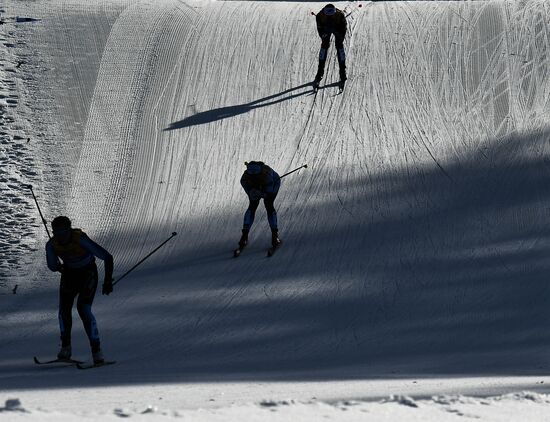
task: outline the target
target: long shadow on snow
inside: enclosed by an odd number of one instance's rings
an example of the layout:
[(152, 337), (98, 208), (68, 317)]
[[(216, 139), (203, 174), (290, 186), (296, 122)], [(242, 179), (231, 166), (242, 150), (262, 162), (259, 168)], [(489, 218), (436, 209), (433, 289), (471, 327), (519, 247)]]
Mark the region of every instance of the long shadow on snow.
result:
[(205, 124), (247, 113), (257, 108), (269, 106), (285, 101), (305, 95), (311, 95), (313, 90), (308, 90), (285, 96), (285, 95), (302, 88), (311, 87), (311, 83), (306, 83), (299, 86), (293, 87), (279, 93), (268, 96), (248, 103), (231, 106), (222, 107), (198, 113), (194, 115), (185, 118), (179, 121), (171, 123), (169, 127), (164, 129), (164, 131), (169, 131), (197, 125)]
[[(546, 220), (550, 206), (550, 167), (545, 149), (550, 135), (549, 131), (495, 141), (485, 152), (474, 151), (458, 163), (443, 165), (446, 175), (436, 166), (355, 178), (352, 182), (324, 186), (330, 200), (314, 204), (294, 204), (280, 215), (286, 245), (269, 261), (253, 249), (237, 260), (211, 256), (214, 249), (228, 250), (227, 244), (220, 241), (195, 249), (190, 248), (163, 265), (162, 280), (158, 277), (158, 268), (148, 270), (151, 277), (135, 286), (134, 296), (145, 300), (126, 307), (125, 314), (140, 316), (139, 324), (116, 326), (116, 313), (103, 315), (104, 324), (113, 324), (111, 340), (125, 347), (124, 363), (90, 381), (98, 385), (209, 380), (270, 379), (299, 380), (394, 377), (416, 374), (434, 375), (539, 374), (548, 372), (547, 359), (550, 337), (547, 325), (550, 231)], [(14, 378), (3, 380), (14, 388), (60, 386), (59, 380)], [(320, 180), (305, 175), (305, 192)], [(62, 383), (79, 385), (75, 379), (65, 378)], [(170, 272), (178, 273), (179, 279), (170, 278)], [(278, 209), (285, 208), (283, 195)], [(202, 257), (211, 255), (207, 266)], [(293, 220), (303, 224), (291, 226)]]

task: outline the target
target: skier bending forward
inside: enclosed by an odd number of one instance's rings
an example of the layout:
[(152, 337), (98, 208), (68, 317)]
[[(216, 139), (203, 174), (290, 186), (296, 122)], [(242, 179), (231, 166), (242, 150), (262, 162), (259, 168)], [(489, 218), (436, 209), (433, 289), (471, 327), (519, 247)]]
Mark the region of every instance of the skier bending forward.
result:
[(260, 161), (252, 161), (245, 164), (247, 167), (241, 178), (240, 182), (249, 199), (249, 206), (245, 213), (242, 232), (242, 236), (239, 242), (239, 248), (241, 249), (245, 247), (248, 241), (248, 235), (251, 227), (254, 221), (256, 211), (262, 198), (267, 212), (268, 220), (272, 234), (272, 246), (277, 247), (281, 242), (278, 236), (277, 214), (274, 206), (274, 202), (280, 187), (280, 177), (272, 168)]
[(322, 41), (319, 56), (318, 70), (313, 83), (315, 87), (318, 87), (320, 82), (323, 77), (328, 50), (330, 46), (331, 35), (334, 35), (338, 61), (339, 65), (340, 81), (339, 85), (342, 90), (346, 80), (346, 69), (344, 43), (347, 27), (347, 23), (344, 13), (332, 4), (327, 4), (316, 16), (317, 31)]
[[(77, 310), (82, 321), (91, 346), (94, 364), (103, 363), (104, 359), (100, 346), (100, 340), (96, 321), (91, 309), (98, 283), (98, 277), (97, 268), (94, 256), (105, 261), (105, 277), (102, 289), (103, 294), (110, 294), (113, 290), (112, 284), (113, 258), (111, 254), (94, 242), (80, 229), (72, 228), (70, 218), (63, 216), (58, 216), (51, 222), (53, 237), (46, 244), (47, 267), (52, 271), (59, 271), (61, 275), (59, 298), (59, 320), (61, 335), (61, 348), (58, 354), (58, 359), (70, 359), (71, 353), (72, 309), (74, 301), (77, 295)], [(62, 260), (63, 264), (58, 260)]]

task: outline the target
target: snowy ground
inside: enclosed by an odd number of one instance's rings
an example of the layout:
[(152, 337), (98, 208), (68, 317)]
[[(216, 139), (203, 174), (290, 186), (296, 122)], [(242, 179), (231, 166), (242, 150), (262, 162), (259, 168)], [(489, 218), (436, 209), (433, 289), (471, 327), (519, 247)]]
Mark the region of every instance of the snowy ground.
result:
[[(193, 420), (364, 420), (366, 413), (374, 420), (510, 420), (515, 414), (532, 421), (550, 417), (548, 304), (550, 180), (549, 129), (550, 1), (527, 1), (337, 3), (349, 14), (346, 47), (350, 76), (344, 93), (336, 96), (337, 66), (332, 47), (323, 88), (314, 96), (309, 83), (315, 73), (319, 42), (310, 12), (319, 10), (323, 3), (101, 0), (9, 1), (0, 4), (0, 165), (0, 402), (0, 420), (116, 419), (127, 414), (136, 419), (188, 417)], [(31, 356), (49, 357), (57, 353), (57, 277), (45, 268), (43, 246), (47, 238), (27, 185), (32, 185), (48, 221), (63, 213), (113, 253), (118, 276), (175, 231), (179, 234), (106, 297), (98, 295), (94, 306), (106, 355), (118, 364), (91, 371), (35, 367)], [(260, 158), (282, 173), (307, 162), (309, 168), (286, 178), (276, 201), (284, 246), (271, 260), (264, 257), (270, 239), (264, 210), (259, 210), (249, 247), (238, 260), (232, 258), (247, 202), (238, 182), (245, 161)], [(75, 321), (73, 347), (74, 357), (87, 359), (89, 353), (81, 326)]]
[(404, 396), (391, 396), (384, 400), (372, 402), (349, 400), (340, 402), (328, 403), (312, 400), (305, 401), (285, 400), (264, 400), (254, 404), (241, 401), (237, 404), (227, 407), (174, 410), (167, 410), (161, 406), (149, 405), (130, 405), (126, 407), (117, 407), (108, 412), (87, 411), (73, 408), (70, 413), (56, 410), (52, 411), (39, 409), (28, 410), (17, 400), (9, 401), (4, 408), (0, 408), (0, 420), (33, 420), (61, 422), (79, 420), (117, 421), (121, 418), (128, 418), (133, 421), (170, 420), (187, 420), (203, 422), (276, 421), (388, 421), (438, 421), (447, 422), (468, 420), (501, 421), (519, 420), (540, 421), (547, 419), (550, 396), (531, 393), (521, 393), (487, 398), (476, 398), (461, 396), (437, 396), (427, 400), (417, 400)]

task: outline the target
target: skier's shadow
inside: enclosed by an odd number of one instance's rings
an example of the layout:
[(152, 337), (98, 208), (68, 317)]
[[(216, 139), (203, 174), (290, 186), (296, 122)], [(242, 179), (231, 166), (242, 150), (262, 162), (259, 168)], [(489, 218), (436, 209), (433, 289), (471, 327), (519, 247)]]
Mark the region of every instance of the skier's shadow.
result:
[[(285, 95), (306, 87), (312, 87), (312, 83), (306, 83), (299, 86), (293, 87), (279, 93), (268, 96), (248, 103), (231, 106), (222, 107), (198, 113), (176, 122), (171, 123), (169, 127), (165, 128), (164, 131), (167, 131), (205, 124), (232, 117), (249, 112), (254, 109), (269, 106), (304, 95), (311, 95), (314, 93), (313, 89), (299, 92), (291, 95)], [(319, 88), (322, 89), (336, 84), (332, 84)]]

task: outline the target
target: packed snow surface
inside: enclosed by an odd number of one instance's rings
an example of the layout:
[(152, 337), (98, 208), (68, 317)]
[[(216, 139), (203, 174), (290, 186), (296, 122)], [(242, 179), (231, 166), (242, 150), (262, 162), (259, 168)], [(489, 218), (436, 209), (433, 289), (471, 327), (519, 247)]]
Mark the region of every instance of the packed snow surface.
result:
[[(520, 412), (523, 420), (541, 420), (550, 414), (548, 391), (548, 329), (550, 178), (550, 5), (549, 1), (403, 2), (336, 2), (349, 18), (345, 45), (349, 78), (344, 92), (338, 96), (338, 68), (333, 45), (320, 91), (313, 93), (310, 83), (316, 71), (319, 41), (313, 16), (325, 3), (155, 0), (25, 0), (0, 3), (0, 394), (0, 419), (72, 420), (76, 417), (105, 420), (188, 417), (197, 420), (361, 420), (368, 413), (376, 420), (457, 420), (468, 417), (503, 421)], [(62, 213), (115, 256), (115, 276), (120, 276), (174, 232), (178, 234), (106, 296), (97, 295), (94, 305), (105, 355), (118, 364), (88, 371), (34, 366), (31, 357), (52, 358), (58, 350), (57, 300), (59, 276), (46, 270), (43, 246), (48, 237), (31, 195), (31, 186), (47, 222)], [(248, 247), (238, 259), (232, 258), (248, 202), (239, 184), (245, 161), (263, 160), (281, 174), (307, 163), (309, 167), (284, 178), (276, 203), (283, 246), (272, 259), (265, 256), (271, 238), (263, 207), (259, 208)], [(89, 360), (87, 341), (75, 312), (73, 357)]]

